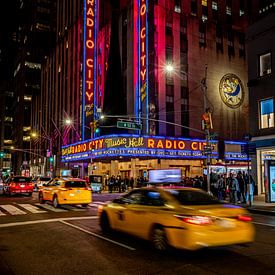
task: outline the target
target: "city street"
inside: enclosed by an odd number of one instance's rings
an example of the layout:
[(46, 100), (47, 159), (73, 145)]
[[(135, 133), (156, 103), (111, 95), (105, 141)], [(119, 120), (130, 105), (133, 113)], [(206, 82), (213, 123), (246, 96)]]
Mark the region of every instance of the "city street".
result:
[(97, 206), (117, 196), (119, 194), (95, 194), (91, 205), (86, 209), (76, 206), (65, 206), (57, 210), (49, 204), (39, 205), (36, 193), (32, 197), (11, 197), (0, 196), (0, 229), (1, 233), (0, 244), (0, 274), (7, 274), (176, 274), (233, 274), (272, 274), (275, 270), (274, 258), (275, 254), (275, 218), (270, 216), (253, 215), (254, 222), (256, 227), (256, 242), (248, 246), (237, 246), (226, 248), (205, 249), (197, 252), (175, 251), (162, 255), (155, 252), (147, 242), (122, 234), (114, 233), (109, 236), (105, 236), (101, 233), (96, 216)]

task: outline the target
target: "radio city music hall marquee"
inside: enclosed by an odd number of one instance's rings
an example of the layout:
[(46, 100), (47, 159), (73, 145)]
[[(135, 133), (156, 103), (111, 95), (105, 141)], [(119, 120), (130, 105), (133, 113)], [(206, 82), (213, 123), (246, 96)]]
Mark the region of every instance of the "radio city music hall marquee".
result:
[[(95, 139), (93, 139), (62, 147), (62, 161), (75, 161), (81, 159), (98, 158), (116, 156), (149, 157), (183, 158), (204, 158), (203, 153), (204, 147), (207, 143), (203, 140), (193, 139), (186, 139), (162, 137), (127, 135), (123, 135), (119, 136), (107, 136)], [(216, 144), (218, 143), (213, 141), (212, 145), (214, 146), (212, 154), (217, 155)]]

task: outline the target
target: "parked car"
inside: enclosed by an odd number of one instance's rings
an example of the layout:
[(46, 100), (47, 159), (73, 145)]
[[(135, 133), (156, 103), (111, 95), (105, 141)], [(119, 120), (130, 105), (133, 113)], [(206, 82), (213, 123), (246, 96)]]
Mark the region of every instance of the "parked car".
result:
[(113, 230), (121, 231), (151, 241), (156, 250), (163, 251), (171, 246), (180, 249), (195, 250), (205, 247), (222, 246), (250, 243), (254, 241), (255, 230), (248, 211), (242, 207), (224, 203), (200, 189), (186, 187), (178, 188), (158, 188), (152, 187), (136, 189), (123, 196), (115, 199), (109, 203), (98, 207), (99, 223), (103, 233), (109, 233)]
[(92, 194), (91, 189), (85, 181), (77, 178), (56, 178), (43, 185), (39, 190), (39, 199), (40, 203), (44, 203), (46, 201), (52, 202), (54, 207), (58, 207), (59, 205), (66, 204), (80, 204), (85, 207), (92, 201)]
[(30, 177), (20, 176), (14, 176), (10, 178), (4, 183), (4, 188), (3, 190), (5, 195), (21, 194), (25, 194), (29, 196), (31, 196), (32, 195), (34, 186)]

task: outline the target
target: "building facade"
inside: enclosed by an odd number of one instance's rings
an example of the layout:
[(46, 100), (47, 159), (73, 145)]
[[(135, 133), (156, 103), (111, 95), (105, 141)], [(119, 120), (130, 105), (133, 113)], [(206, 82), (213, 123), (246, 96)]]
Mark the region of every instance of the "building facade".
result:
[[(118, 134), (127, 143), (130, 138), (143, 137), (144, 141), (151, 136), (162, 139), (168, 137), (167, 147), (152, 148), (142, 147), (144, 149), (160, 149), (183, 150), (183, 148), (169, 148), (170, 138), (176, 138), (176, 143), (183, 142), (182, 137), (192, 143), (198, 139), (203, 145), (205, 138), (205, 132), (202, 128), (202, 116), (207, 108), (212, 114), (213, 127), (210, 131), (210, 137), (213, 141), (213, 163), (220, 163), (224, 173), (229, 166), (246, 167), (246, 156), (242, 154), (240, 141), (248, 131), (248, 100), (245, 32), (254, 12), (258, 9), (257, 1), (253, 1), (253, 7), (246, 1), (163, 1), (128, 0), (130, 1), (57, 1), (57, 31), (56, 48), (48, 57), (43, 67), (41, 108), (45, 107), (38, 121), (45, 128), (47, 133), (53, 133), (56, 127), (60, 132), (60, 138), (51, 139), (52, 151), (56, 156), (55, 168), (65, 169), (76, 166), (82, 176), (88, 173), (115, 174), (123, 173), (128, 176), (142, 175), (146, 170), (158, 168), (181, 167), (183, 175), (191, 176), (203, 173), (204, 161), (203, 146), (195, 159), (191, 157), (196, 148), (189, 150), (189, 155), (174, 158), (164, 157), (158, 151), (154, 158), (139, 153), (109, 154), (105, 152), (94, 154), (93, 147), (88, 154), (78, 157), (69, 149), (72, 143), (82, 146), (90, 137), (99, 141), (102, 135)], [(121, 129), (116, 127), (117, 117), (122, 121), (130, 123), (131, 129)], [(57, 149), (64, 144), (62, 159), (64, 164), (59, 164), (59, 152), (53, 152), (54, 144)], [(74, 122), (70, 127), (63, 125), (65, 118), (69, 118)], [(99, 119), (103, 112), (107, 120), (103, 122)]]
[(274, 160), (275, 156), (275, 141), (274, 118), (274, 87), (275, 83), (274, 70), (275, 59), (274, 55), (275, 49), (275, 25), (274, 21), (275, 15), (274, 11), (275, 5), (274, 1), (269, 1), (268, 5), (264, 5), (261, 10), (260, 17), (257, 21), (248, 28), (247, 36), (248, 62), (249, 67), (248, 72), (249, 85), (250, 108), (249, 116), (250, 118), (250, 133), (251, 137), (250, 146), (253, 149), (251, 153), (252, 161), (252, 174), (258, 186), (258, 193), (266, 193), (268, 187), (266, 184), (266, 163), (270, 160)]
[(55, 22), (55, 1), (20, 1), (14, 10), (16, 14), (16, 28), (14, 32), (14, 41), (17, 48), (13, 73), (13, 89), (15, 97), (13, 132), (12, 136), (13, 144), (13, 170), (14, 174), (21, 174), (30, 175), (30, 169), (29, 161), (32, 155), (40, 155), (41, 153), (32, 148), (31, 139), (31, 133), (37, 129), (34, 125), (32, 114), (36, 111), (36, 105), (39, 97), (40, 99), (41, 71), (41, 65), (47, 53), (52, 46), (53, 41), (52, 36), (54, 32)]

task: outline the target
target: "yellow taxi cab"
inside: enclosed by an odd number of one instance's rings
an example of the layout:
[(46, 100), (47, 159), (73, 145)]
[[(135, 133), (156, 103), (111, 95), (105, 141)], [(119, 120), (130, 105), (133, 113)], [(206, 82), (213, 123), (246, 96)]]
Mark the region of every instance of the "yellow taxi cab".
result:
[(205, 247), (221, 246), (250, 243), (254, 241), (255, 232), (252, 220), (247, 210), (242, 207), (221, 202), (213, 196), (199, 189), (193, 188), (153, 188), (136, 189), (123, 196), (116, 199), (109, 203), (98, 208), (99, 223), (103, 233), (110, 233), (111, 230), (118, 230), (151, 241), (155, 249), (162, 251), (166, 250), (170, 246), (175, 248), (191, 250), (196, 250)]
[(80, 204), (84, 207), (88, 205), (92, 201), (92, 197), (91, 188), (87, 185), (85, 181), (77, 178), (55, 178), (49, 182), (42, 187), (39, 191), (39, 199), (40, 203), (44, 203), (46, 201), (51, 201), (54, 207), (58, 207), (59, 205), (68, 204)]

